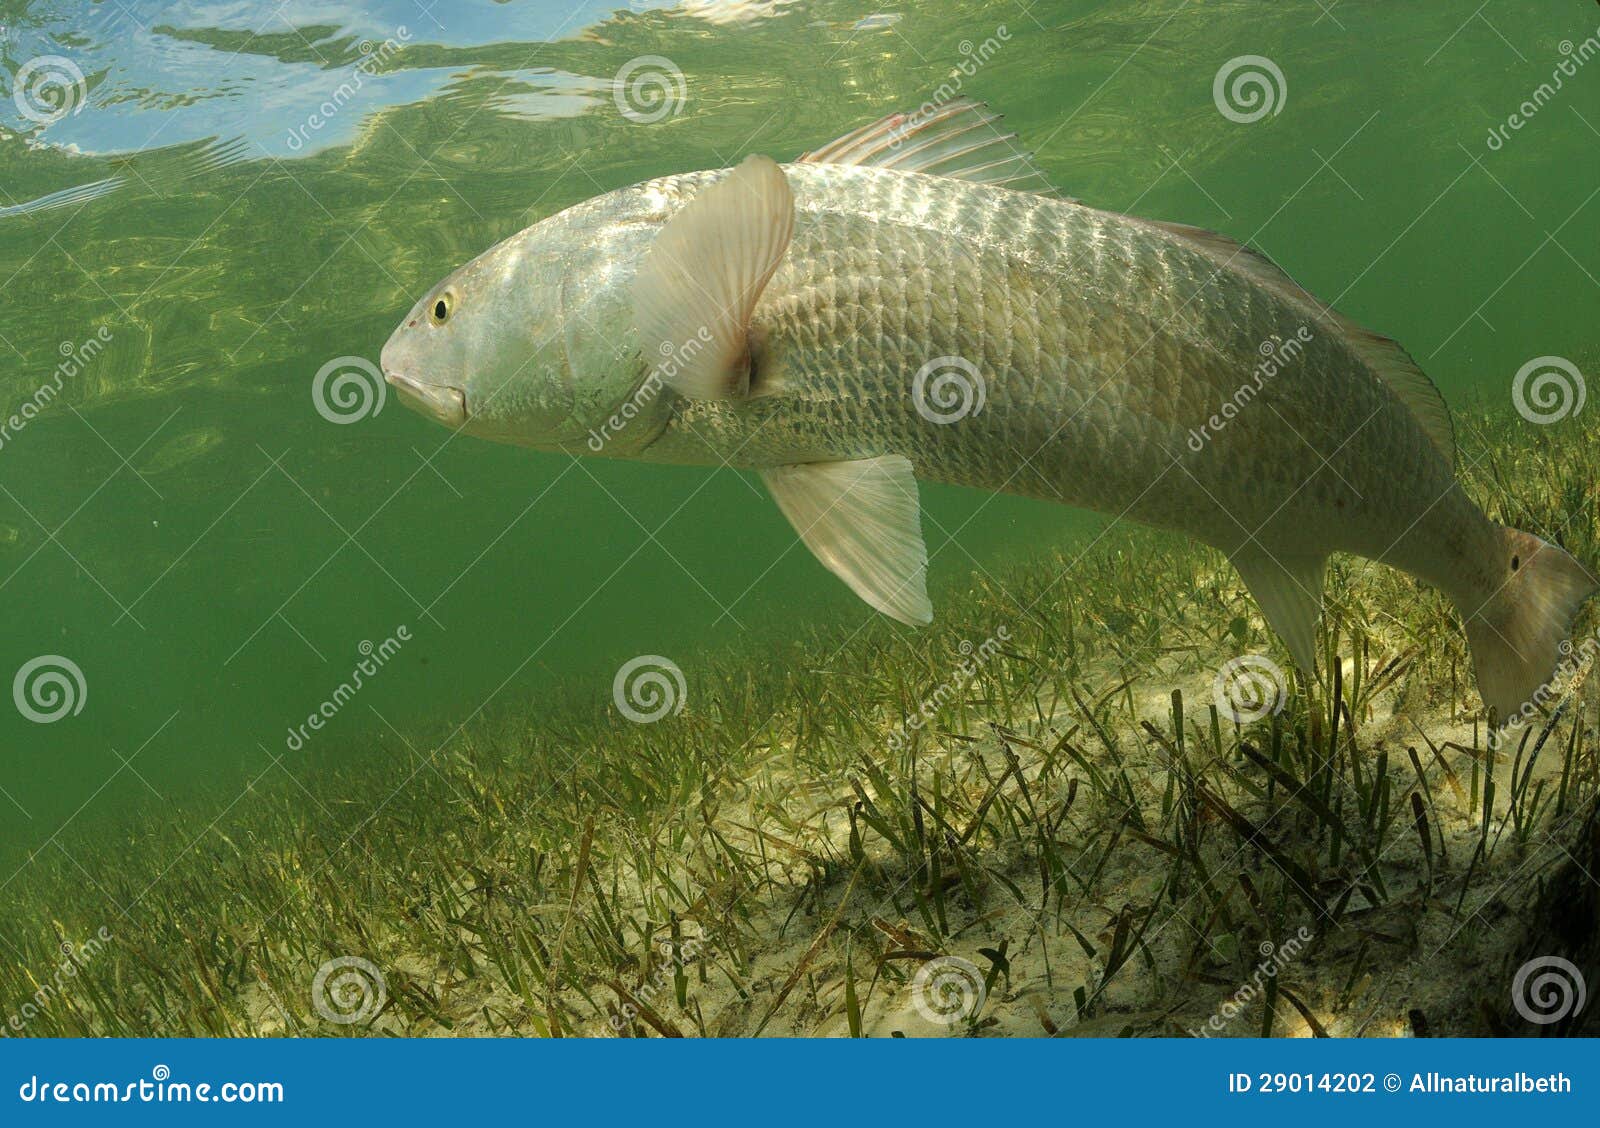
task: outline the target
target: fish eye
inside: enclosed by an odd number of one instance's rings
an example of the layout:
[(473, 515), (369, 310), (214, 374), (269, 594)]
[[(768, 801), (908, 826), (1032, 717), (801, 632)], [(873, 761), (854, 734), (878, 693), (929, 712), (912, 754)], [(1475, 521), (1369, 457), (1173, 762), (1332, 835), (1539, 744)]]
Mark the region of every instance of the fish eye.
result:
[(1517, 555), (1513, 555), (1511, 559), (1511, 568), (1513, 572), (1518, 571), (1520, 567), (1520, 557)]
[(434, 324), (441, 325), (447, 321), (453, 311), (454, 305), (453, 294), (447, 291), (437, 298), (430, 311), (430, 319)]

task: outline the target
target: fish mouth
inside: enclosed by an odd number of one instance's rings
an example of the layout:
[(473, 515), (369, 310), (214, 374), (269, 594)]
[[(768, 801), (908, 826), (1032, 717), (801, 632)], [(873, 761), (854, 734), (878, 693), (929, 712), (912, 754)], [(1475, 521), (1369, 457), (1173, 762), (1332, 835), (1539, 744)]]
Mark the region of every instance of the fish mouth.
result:
[(407, 406), (447, 426), (459, 428), (465, 424), (467, 415), (464, 391), (448, 386), (428, 384), (401, 373), (385, 371), (384, 379), (396, 389)]

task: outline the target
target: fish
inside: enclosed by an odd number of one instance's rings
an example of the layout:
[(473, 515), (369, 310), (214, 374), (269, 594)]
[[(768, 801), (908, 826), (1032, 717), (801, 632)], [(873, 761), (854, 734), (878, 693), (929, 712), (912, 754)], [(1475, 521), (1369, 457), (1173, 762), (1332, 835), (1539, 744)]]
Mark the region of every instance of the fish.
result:
[(1446, 593), (1463, 620), (1481, 698), (1504, 723), (1548, 685), (1579, 607), (1597, 590), (1591, 573), (1558, 545), (1492, 521), (1460, 486), (1450, 410), (1406, 350), (1321, 303), (1264, 255), (1215, 231), (1104, 210), (1059, 193), (987, 104), (961, 98), (889, 115), (784, 165), (755, 153), (734, 168), (673, 174), (605, 193), (539, 221), (459, 267), (419, 299), (383, 347), (379, 367), (407, 405), (462, 433), (550, 452), (755, 471), (812, 554), (875, 610), (912, 626), (932, 622), (918, 482), (935, 482), (1048, 500), (1184, 534), (1225, 554), (1296, 666), (1313, 677), (1326, 562), (1337, 551), (1395, 567)]

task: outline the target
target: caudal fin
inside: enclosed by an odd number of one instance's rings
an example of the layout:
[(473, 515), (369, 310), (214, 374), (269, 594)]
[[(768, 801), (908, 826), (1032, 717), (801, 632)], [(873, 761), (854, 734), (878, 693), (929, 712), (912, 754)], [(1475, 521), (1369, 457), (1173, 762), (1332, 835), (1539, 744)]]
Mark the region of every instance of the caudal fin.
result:
[(1486, 597), (1456, 598), (1473, 656), (1477, 685), (1484, 702), (1495, 710), (1502, 724), (1526, 707), (1540, 703), (1563, 655), (1562, 649), (1580, 605), (1598, 589), (1595, 580), (1571, 555), (1533, 535), (1514, 529), (1502, 528), (1504, 580)]

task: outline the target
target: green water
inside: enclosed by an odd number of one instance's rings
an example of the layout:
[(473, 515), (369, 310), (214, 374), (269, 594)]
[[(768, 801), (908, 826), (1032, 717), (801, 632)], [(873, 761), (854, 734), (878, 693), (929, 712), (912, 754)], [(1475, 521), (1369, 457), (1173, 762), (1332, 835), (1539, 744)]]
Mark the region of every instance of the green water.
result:
[[(315, 409), (313, 377), (335, 357), (372, 358), (409, 304), (449, 269), (530, 223), (605, 190), (670, 172), (729, 165), (750, 151), (786, 159), (950, 83), (996, 105), (1061, 189), (1097, 205), (1215, 228), (1252, 242), (1349, 315), (1404, 342), (1450, 398), (1507, 403), (1513, 374), (1530, 358), (1592, 349), (1600, 297), (1600, 57), (1581, 65), (1523, 126), (1489, 138), (1600, 26), (1600, 8), (1584, 0), (1409, 0), (1143, 0), (1139, 2), (718, 4), (459, 2), (50, 3), (0, 0), (0, 406), (14, 414), (100, 335), (35, 416), (0, 435), (0, 676), (46, 654), (69, 658), (84, 675), (80, 709), (46, 724), (0, 708), (0, 850), (18, 860), (103, 822), (177, 801), (199, 831), (241, 799), (244, 782), (322, 757), (428, 750), (483, 710), (537, 712), (553, 692), (585, 694), (609, 710), (612, 672), (636, 654), (669, 655), (692, 677), (695, 654), (733, 642), (753, 649), (804, 624), (871, 614), (803, 552), (754, 480), (733, 473), (568, 460), (451, 436), (390, 398), (376, 415), (335, 425)], [(1034, 503), (931, 487), (923, 494), (935, 599), (1003, 558), (1090, 535), (1101, 519)], [(1266, 56), (1283, 74), (1273, 113), (1246, 124), (1218, 112), (1212, 80), (1238, 55)], [(663, 56), (684, 76), (678, 111), (649, 123), (622, 114), (612, 79), (637, 56)], [(72, 113), (40, 123), (12, 98), (19, 70), (44, 55), (67, 58), (85, 77)], [(321, 732), (289, 739), (362, 657), (404, 625), (410, 638)]]

